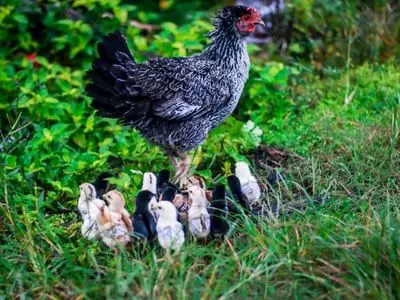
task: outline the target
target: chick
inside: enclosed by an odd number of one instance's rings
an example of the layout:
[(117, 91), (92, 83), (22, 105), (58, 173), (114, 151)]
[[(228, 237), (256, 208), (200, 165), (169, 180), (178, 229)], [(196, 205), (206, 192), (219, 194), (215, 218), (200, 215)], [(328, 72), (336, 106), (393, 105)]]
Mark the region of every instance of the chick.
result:
[(157, 203), (157, 196), (156, 198), (157, 192), (157, 178), (154, 173), (149, 172), (145, 172), (143, 176), (142, 189), (140, 190), (145, 191), (149, 191), (153, 196), (150, 200), (148, 204), (148, 210), (152, 215), (156, 222), (157, 217), (156, 213), (151, 212), (151, 207), (152, 205)]
[(181, 223), (177, 221), (177, 211), (175, 207), (171, 202), (167, 201), (161, 201), (152, 207), (152, 209), (157, 211), (159, 217), (157, 221), (157, 235), (159, 243), (163, 248), (167, 250), (167, 255), (171, 249), (172, 250), (178, 251), (182, 248), (185, 239), (184, 234), (183, 227)]
[[(232, 175), (227, 178), (228, 184), (228, 185), (235, 200), (246, 209), (249, 209), (247, 198), (245, 194), (242, 191), (240, 182), (239, 178), (234, 175)], [(236, 207), (230, 207), (232, 211), (237, 211)]]
[(251, 173), (248, 165), (244, 162), (237, 162), (235, 166), (235, 174), (238, 178), (240, 182), (242, 192), (246, 196), (247, 200), (246, 200), (248, 205), (250, 206), (251, 205), (255, 202), (259, 201), (259, 200), (261, 196), (261, 192), (260, 188), (256, 179)]
[(178, 221), (181, 222), (187, 219), (187, 212), (189, 208), (187, 195), (182, 193), (182, 191), (174, 184), (169, 181), (170, 172), (167, 170), (162, 170), (159, 174), (157, 178), (157, 186), (158, 196), (160, 201), (169, 201), (174, 204), (178, 211)]
[(224, 185), (220, 184), (215, 187), (212, 193), (212, 197), (211, 204), (209, 209), (210, 213), (210, 227), (211, 237), (218, 238), (226, 235), (229, 230), (229, 225), (226, 218), (228, 214), (228, 208), (225, 189)]
[(157, 178), (154, 174), (150, 172), (146, 172), (143, 176), (142, 189), (140, 190), (147, 190), (154, 194), (155, 196), (157, 193)]
[(160, 196), (160, 201), (168, 201), (173, 203), (174, 200), (176, 196), (177, 192), (177, 190), (173, 188), (169, 187), (167, 187), (162, 193)]
[(84, 237), (90, 240), (96, 239), (100, 237), (99, 230), (97, 220), (98, 216), (102, 214), (102, 209), (107, 206), (104, 201), (97, 198), (95, 187), (89, 183), (85, 183), (80, 185), (80, 196), (78, 200), (78, 209), (80, 213), (83, 220), (83, 223), (81, 227), (81, 232)]
[(185, 201), (186, 204), (188, 200), (184, 200), (182, 194), (177, 194), (177, 191), (173, 188), (169, 187), (164, 190), (160, 197), (160, 201), (168, 201), (174, 204), (174, 205), (177, 209), (177, 221), (181, 223), (183, 226), (184, 233), (186, 234), (187, 229), (184, 223), (187, 219), (187, 213), (185, 212), (180, 212), (177, 206), (177, 202), (181, 201)]
[(203, 189), (206, 189), (206, 185), (204, 180), (203, 177), (202, 177), (198, 175), (192, 175), (187, 179), (188, 183), (187, 184), (188, 188), (192, 187), (193, 186), (198, 186)]
[(113, 175), (107, 172), (102, 172), (104, 173), (99, 174), (95, 181), (92, 184), (95, 188), (97, 196), (100, 199), (102, 199), (103, 195), (111, 189), (112, 189), (111, 184), (105, 179), (112, 177)]
[(192, 235), (195, 239), (202, 239), (207, 237), (210, 231), (210, 216), (207, 210), (208, 202), (204, 189), (197, 186), (193, 186), (188, 189), (189, 194), (189, 198), (192, 203), (190, 208), (188, 212), (188, 216), (189, 230)]
[[(124, 198), (122, 194), (116, 190), (113, 190), (103, 195), (104, 200), (107, 202), (110, 216), (113, 226), (112, 230), (107, 230), (101, 233), (102, 239), (105, 244), (110, 247), (113, 248), (118, 245), (120, 246), (124, 246), (131, 241), (129, 234), (133, 232), (132, 222), (130, 216), (128, 212), (125, 208), (125, 202)], [(100, 216), (100, 222), (103, 223)], [(105, 212), (103, 209), (103, 214)]]
[(208, 191), (206, 186), (204, 178), (201, 176), (196, 174), (191, 176), (187, 179), (187, 185), (188, 189), (192, 186), (198, 186), (203, 189), (205, 190), (207, 200), (210, 201), (211, 199), (211, 191)]
[(133, 222), (134, 234), (137, 237), (149, 240), (151, 240), (155, 237), (157, 233), (156, 228), (156, 220), (150, 212), (148, 208), (149, 208), (149, 203), (152, 202), (154, 207), (158, 202), (154, 199), (155, 197), (153, 193), (147, 190), (142, 190), (144, 191), (140, 191), (136, 198), (136, 209), (132, 217)]
[(170, 172), (166, 169), (161, 171), (160, 172), (157, 177), (157, 194), (159, 198), (165, 190), (166, 189), (168, 188), (173, 189), (177, 192), (175, 193), (181, 193), (180, 189), (174, 184), (170, 182)]

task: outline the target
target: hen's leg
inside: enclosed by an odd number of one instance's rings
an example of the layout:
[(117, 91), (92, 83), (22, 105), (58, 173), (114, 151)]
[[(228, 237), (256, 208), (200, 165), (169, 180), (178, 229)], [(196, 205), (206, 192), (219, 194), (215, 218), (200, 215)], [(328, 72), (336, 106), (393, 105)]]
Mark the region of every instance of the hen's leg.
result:
[(176, 173), (174, 179), (174, 181), (180, 185), (180, 188), (184, 189), (187, 183), (187, 178), (190, 168), (191, 163), (189, 155), (186, 153), (183, 153), (179, 154), (179, 158), (180, 158), (178, 167), (176, 169)]
[(177, 172), (177, 170), (179, 166), (179, 161), (177, 157), (171, 154), (168, 154), (168, 157), (170, 161), (176, 172)]
[(170, 154), (168, 156), (172, 165), (175, 170), (175, 174), (173, 178), (173, 182), (175, 183), (179, 183), (181, 186), (181, 178), (183, 175), (182, 163), (181, 161), (177, 156)]

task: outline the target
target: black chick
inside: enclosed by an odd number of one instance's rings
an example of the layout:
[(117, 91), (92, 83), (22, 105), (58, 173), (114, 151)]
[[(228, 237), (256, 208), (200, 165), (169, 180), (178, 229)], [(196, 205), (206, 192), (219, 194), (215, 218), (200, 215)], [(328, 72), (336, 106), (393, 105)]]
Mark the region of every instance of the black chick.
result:
[(210, 216), (210, 233), (212, 237), (217, 238), (225, 236), (229, 229), (229, 225), (226, 218), (228, 214), (228, 208), (225, 189), (224, 185), (220, 184), (215, 187), (212, 193), (212, 198), (209, 210)]
[(95, 187), (97, 197), (100, 199), (102, 199), (103, 193), (104, 195), (108, 191), (110, 184), (106, 179), (112, 177), (113, 175), (107, 172), (102, 172), (104, 173), (99, 174), (95, 181), (91, 184)]
[(161, 171), (160, 172), (157, 177), (157, 193), (159, 198), (167, 188), (171, 189), (175, 191), (175, 195), (177, 193), (181, 193), (180, 189), (174, 184), (170, 182), (170, 171), (165, 169)]
[(162, 193), (160, 196), (159, 200), (162, 201), (168, 201), (173, 202), (177, 193), (177, 190), (171, 187), (167, 187)]
[(243, 206), (243, 208), (247, 209), (249, 208), (247, 204), (247, 198), (244, 194), (241, 189), (241, 185), (238, 177), (234, 175), (232, 175), (227, 178), (227, 179), (229, 187), (234, 198), (239, 204)]
[(149, 191), (145, 190), (138, 193), (136, 200), (136, 210), (132, 216), (132, 220), (134, 231), (134, 235), (140, 238), (148, 239), (149, 241), (153, 239), (156, 235), (156, 223), (153, 217), (150, 213), (148, 209), (149, 203), (155, 195)]

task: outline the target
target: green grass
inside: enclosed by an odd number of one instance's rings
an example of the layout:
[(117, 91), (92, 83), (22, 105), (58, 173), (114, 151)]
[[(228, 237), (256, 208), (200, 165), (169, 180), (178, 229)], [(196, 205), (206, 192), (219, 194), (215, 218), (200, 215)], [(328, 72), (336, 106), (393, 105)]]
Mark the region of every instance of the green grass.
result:
[[(10, 160), (2, 172), (0, 214), (0, 297), (55, 298), (149, 298), (160, 297), (172, 299), (253, 298), (359, 298), (394, 299), (400, 297), (400, 137), (399, 117), (400, 111), (399, 78), (398, 65), (378, 67), (365, 66), (321, 79), (311, 76), (290, 86), (285, 93), (289, 100), (288, 110), (301, 110), (281, 119), (280, 125), (259, 123), (264, 132), (263, 141), (287, 148), (303, 157), (284, 161), (279, 169), (285, 176), (285, 180), (267, 190), (264, 203), (280, 202), (279, 216), (252, 218), (243, 215), (231, 220), (232, 230), (225, 240), (203, 244), (187, 241), (182, 251), (170, 261), (163, 258), (163, 251), (156, 245), (136, 244), (117, 255), (99, 242), (84, 241), (80, 236), (78, 216), (72, 213), (58, 215), (46, 213), (54, 206), (73, 207), (76, 203), (77, 183), (75, 174), (62, 178), (62, 172), (52, 173), (52, 164), (47, 165), (41, 176), (49, 171), (49, 180), (62, 182), (62, 187), (50, 186), (40, 177), (32, 177), (29, 170), (22, 170), (30, 163)], [(122, 165), (128, 164), (128, 170), (136, 160), (142, 163), (135, 168), (146, 172), (153, 159), (157, 170), (167, 164), (157, 152), (150, 157), (140, 157), (139, 152), (132, 162), (123, 157)], [(200, 163), (200, 172), (210, 165), (214, 174), (224, 174), (220, 166), (233, 160), (222, 147), (217, 163), (206, 154), (204, 166)], [(137, 188), (137, 179), (118, 184), (129, 200)], [(350, 73), (351, 89), (357, 89), (350, 105), (344, 105), (346, 78)], [(122, 136), (124, 143), (138, 139), (135, 134), (127, 135), (124, 128), (111, 133)], [(258, 177), (263, 180), (273, 167), (257, 168)], [(78, 178), (90, 178), (94, 170), (88, 174), (77, 168)], [(324, 202), (319, 204), (314, 201), (317, 196), (323, 196)], [(219, 139), (216, 132), (207, 145)]]
[[(80, 218), (74, 213), (55, 214), (55, 212), (76, 207), (80, 183), (93, 180), (101, 171), (110, 170), (118, 174), (113, 180), (126, 197), (129, 210), (133, 209), (133, 198), (140, 186), (141, 172), (151, 170), (156, 172), (170, 165), (159, 149), (150, 145), (136, 132), (119, 125), (116, 121), (97, 118), (84, 91), (84, 74), (96, 54), (96, 42), (107, 33), (119, 29), (126, 34), (129, 45), (139, 62), (153, 56), (176, 56), (196, 53), (206, 45), (205, 33), (210, 30), (209, 16), (215, 13), (215, 1), (161, 1), (174, 5), (164, 9), (157, 6), (157, 1), (58, 1), (11, 1), (0, 8), (0, 39), (4, 42), (0, 52), (0, 298), (165, 298), (169, 299), (262, 298), (345, 298), (400, 299), (400, 84), (398, 53), (398, 8), (392, 0), (368, 1), (363, 5), (347, 1), (288, 1), (287, 18), (294, 22), (292, 42), (284, 54), (275, 42), (263, 48), (249, 47), (252, 64), (249, 79), (238, 109), (225, 123), (213, 132), (196, 156), (195, 168), (212, 184), (222, 182), (236, 160), (253, 160), (254, 150), (260, 143), (289, 151), (274, 166), (266, 164), (266, 154), (255, 172), (263, 183), (268, 174), (277, 169), (286, 179), (268, 188), (261, 207), (267, 216), (256, 218), (240, 216), (231, 219), (232, 231), (226, 240), (200, 244), (188, 240), (180, 254), (171, 261), (163, 259), (163, 251), (156, 245), (137, 244), (117, 255), (100, 243), (83, 240), (80, 235)], [(132, 20), (161, 26), (147, 33), (129, 24)], [(27, 58), (31, 53), (37, 53), (36, 68)], [(280, 207), (278, 212), (268, 212), (269, 207)], [(357, 65), (367, 60), (371, 64)]]

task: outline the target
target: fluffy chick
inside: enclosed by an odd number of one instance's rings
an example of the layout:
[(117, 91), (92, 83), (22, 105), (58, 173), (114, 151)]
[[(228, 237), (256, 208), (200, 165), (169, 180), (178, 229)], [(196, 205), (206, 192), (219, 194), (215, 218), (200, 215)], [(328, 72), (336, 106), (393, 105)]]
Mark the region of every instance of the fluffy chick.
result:
[(173, 203), (173, 202), (175, 198), (177, 193), (176, 189), (169, 187), (167, 187), (162, 193), (160, 196), (160, 201), (168, 201)]
[(140, 190), (147, 190), (154, 194), (155, 196), (157, 193), (157, 178), (154, 173), (150, 172), (146, 172), (143, 176), (142, 189)]
[[(234, 175), (232, 175), (227, 178), (228, 185), (235, 200), (246, 209), (249, 209), (247, 198), (242, 191), (240, 181), (238, 177)], [(229, 210), (236, 211), (237, 211), (237, 207), (233, 206), (229, 208), (231, 209)]]
[(188, 216), (189, 230), (192, 235), (195, 239), (202, 239), (207, 237), (210, 231), (210, 216), (207, 210), (208, 202), (204, 189), (197, 186), (191, 186), (188, 191), (190, 199), (192, 203), (190, 208), (188, 212)]
[(112, 189), (112, 185), (106, 180), (114, 175), (107, 172), (102, 172), (104, 173), (99, 174), (95, 181), (92, 184), (95, 188), (97, 195), (98, 198), (101, 199), (105, 193)]
[(167, 250), (167, 254), (171, 250), (179, 251), (182, 247), (185, 239), (184, 234), (183, 227), (181, 223), (177, 221), (177, 211), (175, 207), (171, 202), (167, 201), (161, 201), (152, 207), (153, 210), (156, 210), (159, 217), (157, 221), (157, 235), (159, 243), (163, 248)]
[(237, 162), (235, 166), (235, 174), (238, 178), (240, 182), (241, 188), (241, 190), (246, 197), (246, 201), (249, 206), (253, 203), (258, 201), (260, 199), (261, 195), (261, 191), (257, 181), (255, 177), (251, 174), (250, 169), (247, 163), (243, 162)]
[(174, 184), (170, 182), (170, 172), (167, 170), (165, 169), (161, 171), (160, 172), (157, 177), (157, 195), (160, 197), (164, 192), (167, 188), (172, 189), (176, 191), (176, 193), (181, 193), (180, 189)]
[(211, 237), (218, 238), (226, 235), (229, 229), (229, 225), (226, 219), (228, 214), (228, 206), (226, 197), (225, 186), (221, 184), (215, 187), (212, 193), (212, 197), (211, 204), (209, 209), (210, 213), (210, 227)]
[(151, 240), (157, 235), (156, 228), (156, 220), (152, 215), (157, 215), (156, 213), (152, 214), (149, 210), (149, 203), (152, 202), (155, 206), (158, 202), (154, 199), (155, 197), (153, 193), (147, 190), (142, 190), (144, 191), (140, 191), (136, 198), (136, 209), (132, 217), (133, 222), (134, 234), (137, 237), (146, 239)]
[(148, 203), (148, 210), (152, 215), (155, 221), (156, 221), (157, 217), (157, 214), (152, 212), (151, 207), (152, 205), (158, 203), (157, 198), (156, 196), (158, 192), (158, 180), (154, 173), (149, 172), (145, 172), (143, 176), (142, 189), (140, 190), (144, 191), (148, 191), (150, 192), (152, 196), (149, 202)]
[(128, 212), (125, 208), (125, 201), (123, 196), (118, 190), (113, 190), (103, 195), (104, 200), (107, 202), (109, 210), (108, 211), (104, 210), (103, 213), (109, 213), (110, 217), (113, 227), (111, 230), (106, 230), (101, 233), (103, 242), (108, 246), (112, 248), (118, 245), (120, 246), (124, 246), (131, 241), (129, 234), (133, 231), (132, 221)]
[(83, 220), (83, 223), (81, 227), (81, 232), (84, 237), (90, 240), (96, 239), (100, 237), (99, 228), (97, 221), (98, 216), (102, 214), (102, 211), (106, 205), (104, 201), (97, 198), (95, 187), (89, 183), (85, 183), (80, 185), (80, 195), (78, 201), (78, 209), (80, 213)]

